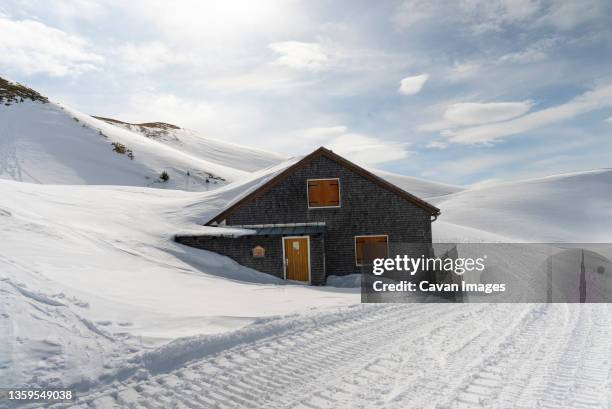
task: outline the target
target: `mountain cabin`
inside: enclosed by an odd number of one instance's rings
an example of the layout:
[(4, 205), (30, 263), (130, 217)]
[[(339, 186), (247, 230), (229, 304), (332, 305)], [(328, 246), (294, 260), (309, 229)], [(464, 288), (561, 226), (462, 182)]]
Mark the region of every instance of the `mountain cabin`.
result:
[(182, 244), (228, 256), (244, 266), (288, 280), (306, 282), (312, 285), (324, 285), (328, 275), (342, 275), (361, 272), (361, 266), (367, 262), (364, 249), (368, 248), (368, 258), (393, 256), (394, 244), (411, 243), (423, 244), (429, 249), (432, 239), (431, 224), (440, 213), (439, 209), (392, 184), (325, 148), (321, 147), (278, 173), (262, 184), (233, 201), (230, 205), (205, 224), (216, 228), (205, 234), (176, 235), (175, 240)]

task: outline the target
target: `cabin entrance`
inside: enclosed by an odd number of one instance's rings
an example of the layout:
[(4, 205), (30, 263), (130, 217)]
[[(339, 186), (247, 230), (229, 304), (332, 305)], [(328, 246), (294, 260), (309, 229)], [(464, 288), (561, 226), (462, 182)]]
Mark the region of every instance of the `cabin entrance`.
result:
[(310, 280), (310, 259), (309, 236), (301, 236), (299, 237), (283, 237), (283, 241), (284, 271), (285, 279), (298, 281), (309, 282)]

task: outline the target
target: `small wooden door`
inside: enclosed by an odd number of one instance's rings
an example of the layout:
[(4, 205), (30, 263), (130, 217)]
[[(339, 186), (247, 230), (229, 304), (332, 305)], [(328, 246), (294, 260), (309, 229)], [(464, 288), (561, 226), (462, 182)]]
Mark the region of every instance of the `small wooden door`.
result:
[(308, 237), (288, 237), (283, 238), (285, 262), (285, 274), (286, 280), (309, 281), (309, 260)]

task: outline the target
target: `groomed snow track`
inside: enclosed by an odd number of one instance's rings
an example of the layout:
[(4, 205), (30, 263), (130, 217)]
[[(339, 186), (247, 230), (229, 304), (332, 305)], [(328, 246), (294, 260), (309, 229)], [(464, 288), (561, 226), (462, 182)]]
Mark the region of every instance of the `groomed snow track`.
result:
[[(489, 408), (612, 408), (612, 330), (609, 306), (604, 304), (569, 305), (561, 304), (513, 304), (362, 305), (329, 314), (320, 314), (288, 320), (266, 336), (246, 337), (225, 349), (209, 353), (202, 343), (201, 357), (164, 371), (143, 370), (123, 382), (115, 382), (81, 394), (79, 401), (53, 407), (90, 408), (312, 408)], [(195, 350), (185, 352), (193, 358)]]

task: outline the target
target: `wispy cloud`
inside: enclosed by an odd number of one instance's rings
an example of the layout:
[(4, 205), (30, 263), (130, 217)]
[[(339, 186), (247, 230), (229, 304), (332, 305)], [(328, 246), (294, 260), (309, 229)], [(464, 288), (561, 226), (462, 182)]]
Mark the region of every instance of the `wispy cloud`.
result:
[(448, 144), (444, 142), (440, 141), (431, 141), (433, 142), (429, 142), (426, 146), (426, 148), (433, 149), (446, 149), (448, 146)]
[(523, 133), (542, 126), (569, 119), (581, 114), (598, 109), (612, 106), (612, 84), (595, 88), (576, 97), (569, 102), (534, 112), (513, 120), (491, 124), (465, 128), (457, 130), (448, 130), (441, 133), (452, 142), (465, 144), (482, 143), (487, 143), (503, 137)]
[(507, 120), (517, 117), (526, 113), (532, 106), (532, 101), (523, 101), (521, 102), (502, 102), (480, 103), (458, 103), (450, 105), (444, 113), (444, 119), (454, 124), (461, 125), (471, 125), (482, 124)]
[(451, 131), (457, 128), (473, 125), (478, 125), (508, 120), (522, 115), (529, 111), (532, 105), (532, 101), (523, 101), (519, 102), (501, 102), (479, 103), (453, 103), (446, 106), (442, 119), (432, 122), (423, 124), (418, 127), (418, 131), (428, 132)]
[(15, 71), (29, 75), (39, 73), (44, 73), (54, 76), (71, 76), (80, 74), (87, 71), (98, 70), (104, 60), (102, 56), (88, 50), (88, 44), (81, 38), (33, 20), (11, 20), (7, 17), (0, 16), (0, 66), (9, 71)]
[(584, 23), (595, 20), (603, 14), (603, 10), (606, 3), (598, 0), (584, 0), (577, 2), (558, 0), (554, 0), (549, 8), (547, 13), (540, 18), (537, 23), (544, 25), (549, 25), (561, 30), (570, 30)]
[(274, 63), (294, 69), (299, 69), (313, 71), (318, 71), (327, 67), (330, 61), (330, 59), (324, 51), (322, 46), (317, 43), (310, 43), (294, 41), (288, 41), (284, 42), (271, 43), (268, 47), (280, 55)]
[(469, 31), (474, 34), (480, 34), (493, 31), (499, 31), (508, 26), (519, 24), (532, 21), (542, 13), (544, 7), (543, 2), (536, 0), (478, 0), (462, 2), (449, 2), (441, 0), (405, 0), (397, 7), (391, 21), (398, 30), (403, 30), (416, 25), (436, 21), (441, 24), (451, 21), (459, 22)]
[(151, 73), (165, 68), (169, 66), (195, 62), (194, 57), (171, 50), (168, 46), (158, 41), (144, 43), (130, 43), (124, 44), (115, 49), (115, 53), (119, 59), (123, 63), (126, 70), (137, 73)]
[(308, 151), (318, 146), (323, 145), (348, 158), (364, 165), (371, 165), (404, 159), (410, 155), (409, 144), (405, 143), (390, 141), (361, 133), (351, 132), (346, 126), (340, 125), (334, 126), (310, 128), (297, 132), (304, 145), (303, 151)]

